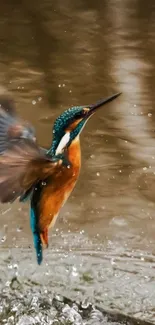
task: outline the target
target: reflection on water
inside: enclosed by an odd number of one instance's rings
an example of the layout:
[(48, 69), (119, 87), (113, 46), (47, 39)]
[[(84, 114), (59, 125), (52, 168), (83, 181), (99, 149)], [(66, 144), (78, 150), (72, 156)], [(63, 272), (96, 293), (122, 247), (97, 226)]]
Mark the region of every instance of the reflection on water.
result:
[[(7, 250), (13, 264), (18, 264), (18, 275), (22, 277), (22, 281), (36, 272), (42, 277), (42, 272), (49, 273), (42, 281), (55, 283), (55, 290), (61, 289), (60, 283), (67, 283), (64, 266), (64, 255), (68, 265), (73, 268), (78, 261), (76, 268), (80, 268), (80, 262), (87, 266), (85, 272), (93, 271), (93, 283), (90, 287), (83, 283), (80, 277), (76, 277), (76, 292), (72, 280), (67, 290), (70, 295), (78, 296), (81, 286), (83, 294), (108, 306), (130, 313), (155, 320), (154, 314), (155, 300), (154, 292), (155, 284), (154, 280), (155, 214), (155, 150), (154, 146), (155, 130), (154, 90), (155, 78), (154, 70), (155, 64), (155, 1), (133, 0), (78, 1), (60, 0), (54, 3), (50, 1), (8, 1), (1, 2), (0, 19), (0, 92), (10, 91), (16, 101), (18, 111), (22, 117), (29, 120), (35, 125), (40, 145), (47, 147), (51, 144), (51, 123), (66, 108), (73, 105), (92, 103), (102, 97), (120, 91), (124, 92), (121, 97), (96, 114), (89, 122), (81, 136), (83, 164), (80, 179), (72, 196), (62, 211), (50, 239), (51, 247), (45, 254), (45, 264), (40, 269), (36, 267), (28, 218), (28, 206), (19, 204), (1, 206), (1, 263), (5, 279), (1, 284), (5, 286), (5, 280), (11, 276), (4, 257)], [(88, 253), (89, 258), (83, 257), (78, 252), (82, 249)], [(78, 260), (70, 260), (70, 249)], [(122, 264), (115, 268), (111, 265), (115, 260)], [(93, 252), (98, 256), (94, 263)], [(32, 272), (26, 267), (31, 264)], [(18, 254), (16, 247), (21, 248)], [(53, 273), (53, 262), (56, 266)], [(54, 251), (58, 250), (57, 258)]]

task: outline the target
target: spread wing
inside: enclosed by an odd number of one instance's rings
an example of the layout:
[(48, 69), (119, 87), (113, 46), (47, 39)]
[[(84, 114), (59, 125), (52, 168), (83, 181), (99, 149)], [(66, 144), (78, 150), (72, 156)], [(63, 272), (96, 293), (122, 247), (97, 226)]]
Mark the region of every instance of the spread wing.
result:
[(35, 142), (35, 132), (33, 127), (29, 124), (19, 119), (16, 114), (15, 107), (13, 100), (5, 96), (0, 96), (0, 154), (2, 154), (9, 146), (10, 142), (21, 139), (26, 138), (30, 139)]
[(57, 172), (58, 168), (62, 163), (62, 159), (53, 160), (46, 156), (43, 152), (32, 140), (26, 139), (22, 139), (22, 140), (14, 142), (10, 144), (8, 149), (1, 155), (0, 160), (0, 202), (4, 203), (13, 201), (19, 197), (24, 195), (24, 193), (29, 192), (34, 185), (39, 181), (42, 181), (54, 173)]

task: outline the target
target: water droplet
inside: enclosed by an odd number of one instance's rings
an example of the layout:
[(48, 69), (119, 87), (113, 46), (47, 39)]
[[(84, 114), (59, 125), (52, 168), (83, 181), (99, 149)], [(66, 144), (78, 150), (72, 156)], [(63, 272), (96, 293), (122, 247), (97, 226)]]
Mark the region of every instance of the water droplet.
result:
[(36, 100), (32, 100), (32, 104), (35, 105), (36, 104)]
[(17, 227), (16, 231), (19, 232), (23, 231), (22, 230), (22, 227), (18, 226), (20, 227)]
[(3, 215), (10, 211), (12, 209), (10, 208), (4, 211), (2, 211), (2, 213)]
[(147, 171), (147, 167), (143, 167), (144, 172), (146, 169)]
[(111, 260), (111, 265), (115, 265), (116, 263), (113, 257)]
[(72, 276), (76, 277), (78, 275), (77, 268), (73, 266), (72, 269)]
[(42, 99), (42, 97), (38, 97), (38, 101), (41, 101)]
[(1, 241), (2, 243), (6, 241), (6, 236), (3, 236), (1, 239)]
[(152, 113), (148, 113), (148, 117), (152, 117)]
[(99, 178), (100, 174), (98, 171), (96, 174)]
[(8, 281), (4, 284), (8, 287), (9, 287), (11, 283), (12, 282)]

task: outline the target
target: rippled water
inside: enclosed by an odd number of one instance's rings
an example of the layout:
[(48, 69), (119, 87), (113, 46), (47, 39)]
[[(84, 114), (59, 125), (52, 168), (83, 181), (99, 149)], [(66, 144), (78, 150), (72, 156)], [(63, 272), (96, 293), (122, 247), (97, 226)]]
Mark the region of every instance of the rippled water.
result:
[[(155, 80), (155, 1), (133, 0), (117, 0), (91, 1), (60, 0), (53, 3), (49, 0), (17, 1), (2, 0), (0, 14), (0, 93), (9, 92), (16, 101), (18, 114), (35, 125), (39, 144), (48, 148), (51, 142), (51, 126), (55, 118), (67, 107), (92, 103), (104, 96), (122, 91), (122, 96), (99, 112), (89, 121), (81, 136), (82, 154), (82, 169), (79, 181), (71, 197), (61, 212), (55, 228), (50, 234), (50, 248), (44, 252), (44, 265), (37, 267), (29, 225), (28, 204), (4, 205), (0, 207), (1, 217), (0, 237), (1, 241), (0, 250), (0, 287), (8, 304), (12, 304), (16, 298), (10, 287), (13, 278), (17, 278), (17, 292), (21, 297), (21, 304), (26, 307), (27, 297), (27, 285), (30, 289), (30, 299), (47, 299), (52, 309), (51, 294), (65, 295), (77, 301), (87, 299), (89, 303), (95, 304), (143, 319), (155, 322), (155, 212), (155, 132), (154, 88)], [(4, 312), (3, 323), (22, 325), (32, 323), (19, 314), (18, 320), (9, 319)], [(39, 317), (38, 302), (32, 317)], [(24, 307), (23, 313), (31, 317), (29, 310)], [(55, 312), (47, 308), (47, 316)], [(22, 287), (18, 292), (18, 281)], [(45, 291), (50, 289), (50, 295)]]

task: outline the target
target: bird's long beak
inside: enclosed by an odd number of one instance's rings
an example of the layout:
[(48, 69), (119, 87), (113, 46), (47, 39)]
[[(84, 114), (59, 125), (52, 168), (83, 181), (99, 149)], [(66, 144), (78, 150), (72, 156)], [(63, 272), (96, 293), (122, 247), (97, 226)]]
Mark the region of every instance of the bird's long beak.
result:
[(117, 93), (105, 99), (102, 99), (96, 103), (91, 105), (86, 106), (87, 109), (88, 107), (88, 111), (87, 115), (88, 114), (87, 116), (90, 116), (91, 115), (102, 106), (108, 103), (109, 102), (113, 101), (114, 99), (121, 95), (121, 93)]

